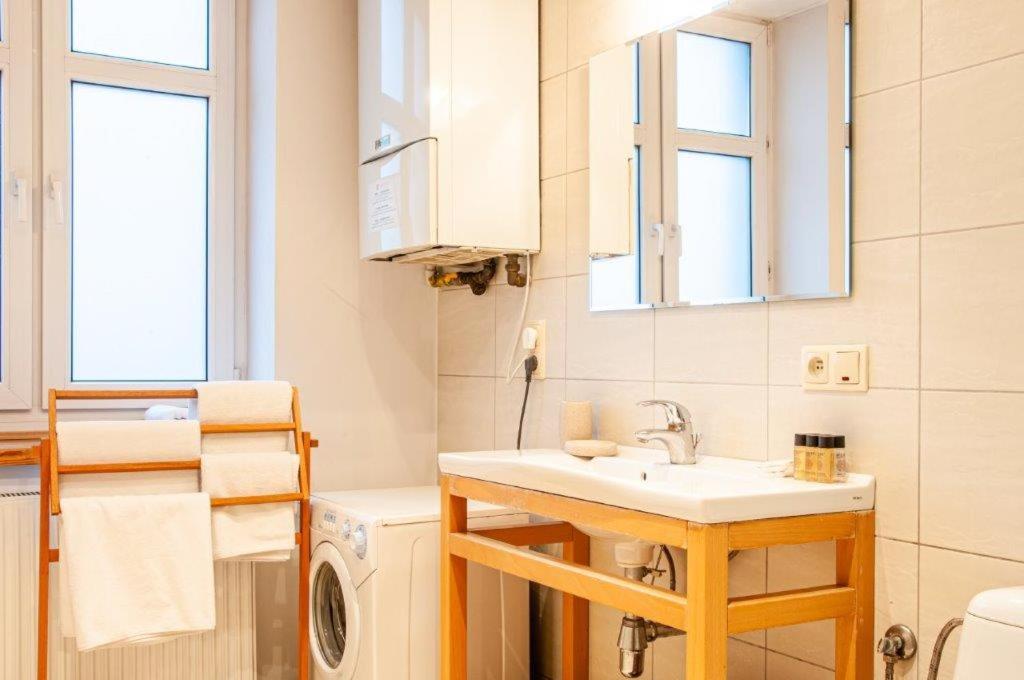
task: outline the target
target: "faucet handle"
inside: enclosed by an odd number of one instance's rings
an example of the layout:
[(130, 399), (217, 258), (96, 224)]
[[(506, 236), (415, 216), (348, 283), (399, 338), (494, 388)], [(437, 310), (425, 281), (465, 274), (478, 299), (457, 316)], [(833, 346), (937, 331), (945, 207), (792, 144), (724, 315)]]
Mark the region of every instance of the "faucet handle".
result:
[(681, 426), (691, 422), (691, 415), (687, 409), (682, 405), (674, 401), (668, 400), (653, 399), (638, 402), (636, 406), (659, 406), (663, 408), (668, 425)]

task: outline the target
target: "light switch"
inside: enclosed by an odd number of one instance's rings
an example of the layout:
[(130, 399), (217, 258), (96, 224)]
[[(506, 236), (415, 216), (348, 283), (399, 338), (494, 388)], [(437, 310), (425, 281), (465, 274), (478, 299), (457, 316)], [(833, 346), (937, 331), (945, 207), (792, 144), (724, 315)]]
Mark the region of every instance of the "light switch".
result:
[(801, 351), (801, 383), (805, 390), (839, 391), (868, 391), (868, 349), (866, 345), (821, 345), (821, 346), (804, 346)]
[(856, 385), (860, 383), (860, 352), (854, 351), (840, 351), (835, 354), (834, 374), (836, 383)]

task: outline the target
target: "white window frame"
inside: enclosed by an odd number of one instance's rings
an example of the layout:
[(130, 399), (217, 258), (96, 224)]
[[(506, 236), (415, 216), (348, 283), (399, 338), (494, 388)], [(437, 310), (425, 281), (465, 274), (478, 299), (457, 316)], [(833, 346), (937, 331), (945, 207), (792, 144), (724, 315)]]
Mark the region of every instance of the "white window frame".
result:
[(235, 268), (235, 162), (236, 0), (210, 0), (210, 67), (206, 70), (71, 52), (69, 38), (69, 0), (42, 0), (43, 36), (43, 168), (43, 394), (48, 388), (87, 389), (136, 386), (189, 387), (192, 383), (100, 383), (72, 382), (70, 374), (70, 193), (68, 189), (71, 83), (76, 81), (206, 97), (209, 101), (208, 301), (207, 380), (228, 379), (234, 377)]
[[(767, 288), (771, 248), (770, 207), (769, 146), (771, 126), (770, 113), (770, 26), (763, 23), (720, 16), (707, 16), (663, 32), (661, 36), (662, 215), (667, 227), (663, 265), (663, 302), (680, 303), (678, 270), (685, 225), (680, 230), (678, 211), (678, 152), (683, 150), (751, 158), (751, 297)], [(677, 33), (683, 31), (747, 43), (751, 46), (751, 128), (750, 137), (677, 128)]]
[(33, 189), (33, 49), (32, 0), (4, 0), (2, 11), (3, 34), (0, 39), (0, 140), (2, 176), (0, 183), (3, 192), (2, 205), (0, 283), (3, 298), (0, 302), (0, 351), (2, 358), (0, 382), (0, 410), (29, 410), (32, 405), (32, 374), (34, 365), (32, 308), (33, 284)]

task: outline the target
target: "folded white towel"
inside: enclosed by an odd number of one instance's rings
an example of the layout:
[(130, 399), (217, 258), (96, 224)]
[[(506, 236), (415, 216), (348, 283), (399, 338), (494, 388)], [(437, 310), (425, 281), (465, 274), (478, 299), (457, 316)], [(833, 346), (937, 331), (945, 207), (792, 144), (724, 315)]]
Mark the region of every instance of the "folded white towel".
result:
[[(295, 522), (294, 504), (289, 502), (258, 505), (215, 508), (213, 514), (214, 559), (227, 559), (263, 561), (280, 561), (289, 559), (294, 546)], [(213, 498), (266, 495), (282, 493), (292, 493), (298, 490), (299, 457), (292, 453), (225, 453), (203, 454), (201, 458), (201, 488)]]
[[(198, 384), (197, 414), (200, 422), (237, 424), (248, 423), (291, 422), (292, 387), (285, 381), (219, 381)], [(255, 452), (276, 452), (289, 450), (290, 432), (280, 433), (214, 434), (202, 436), (202, 453)]]
[(75, 635), (79, 652), (111, 645), (151, 642), (175, 636), (211, 630), (215, 627), (215, 601), (209, 496), (203, 493), (71, 498), (62, 500), (61, 562), (66, 564), (66, 580), (70, 590)]
[(181, 406), (163, 405), (153, 405), (145, 411), (144, 420), (184, 420), (189, 419), (189, 411), (188, 407)]

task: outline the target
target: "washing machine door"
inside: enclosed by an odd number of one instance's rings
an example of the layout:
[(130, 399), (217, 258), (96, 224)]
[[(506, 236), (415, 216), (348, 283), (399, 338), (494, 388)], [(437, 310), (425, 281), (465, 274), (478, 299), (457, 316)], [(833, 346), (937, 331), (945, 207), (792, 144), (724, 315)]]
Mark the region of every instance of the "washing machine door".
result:
[(360, 620), (357, 591), (338, 547), (329, 542), (323, 542), (316, 547), (311, 557), (310, 568), (310, 643), (313, 659), (321, 673), (320, 677), (341, 680), (352, 680), (356, 667), (360, 637)]

